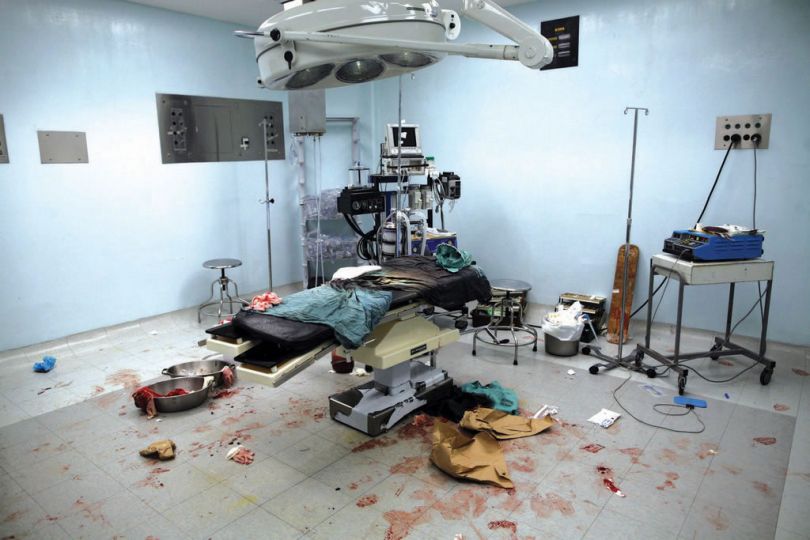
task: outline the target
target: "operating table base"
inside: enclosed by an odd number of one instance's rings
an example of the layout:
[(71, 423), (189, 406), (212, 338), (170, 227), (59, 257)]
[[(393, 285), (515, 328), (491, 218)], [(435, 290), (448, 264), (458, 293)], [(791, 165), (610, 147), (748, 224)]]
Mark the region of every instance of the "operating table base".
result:
[(375, 380), (329, 397), (330, 416), (335, 420), (345, 424), (371, 436), (377, 436), (389, 430), (407, 415), (429, 403), (449, 395), (452, 390), (453, 381), (445, 371), (414, 360), (395, 365), (391, 368), (374, 371)]

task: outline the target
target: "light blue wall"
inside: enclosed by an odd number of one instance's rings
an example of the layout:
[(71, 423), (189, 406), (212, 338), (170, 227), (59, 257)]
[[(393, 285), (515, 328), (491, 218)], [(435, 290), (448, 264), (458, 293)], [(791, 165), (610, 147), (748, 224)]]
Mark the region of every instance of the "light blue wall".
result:
[[(425, 151), (436, 156), (439, 166), (462, 174), (463, 196), (448, 222), (491, 277), (523, 278), (533, 284), (532, 302), (553, 303), (560, 292), (571, 291), (610, 295), (617, 247), (624, 241), (633, 118), (622, 114), (625, 105), (650, 107), (650, 116), (640, 119), (633, 239), (642, 252), (636, 299), (646, 294), (647, 262), (673, 230), (691, 226), (699, 213), (723, 154), (713, 149), (715, 116), (723, 114), (773, 113), (770, 149), (759, 152), (758, 226), (766, 229), (765, 255), (777, 262), (769, 338), (810, 345), (808, 326), (810, 231), (810, 129), (810, 2), (803, 0), (613, 0), (539, 1), (514, 8), (513, 13), (536, 28), (541, 20), (581, 15), (579, 68), (534, 72), (512, 63), (452, 58), (404, 80), (403, 117), (422, 125)], [(753, 151), (735, 151), (731, 155), (704, 222), (751, 224)], [(710, 329), (722, 328), (725, 315), (726, 289), (721, 287), (687, 287), (685, 325)], [(397, 80), (375, 83), (378, 139), (380, 124), (396, 121)], [(503, 41), (496, 35), (464, 20), (461, 41)], [(741, 314), (756, 300), (755, 286), (738, 288), (737, 312)], [(673, 322), (676, 287), (670, 287), (657, 320)], [(753, 315), (738, 331), (757, 334), (759, 322)]]
[[(0, 316), (0, 350), (198, 304), (205, 299), (215, 272), (201, 268), (202, 261), (216, 257), (239, 257), (245, 264), (231, 273), (245, 292), (267, 287), (264, 209), (256, 202), (264, 193), (263, 165), (259, 162), (161, 165), (154, 93), (163, 92), (243, 98), (286, 100), (283, 94), (259, 90), (255, 84), (257, 74), (251, 42), (232, 37), (233, 25), (113, 0), (0, 0), (0, 113), (4, 115), (11, 163), (0, 167), (0, 251), (3, 269), (3, 301)], [(272, 161), (274, 261), (275, 284), (298, 281), (301, 256), (296, 185), (291, 163)], [(36, 130), (72, 130), (88, 132), (89, 165), (40, 165)], [(370, 86), (329, 92), (327, 111), (332, 116), (360, 116), (365, 157), (371, 155)], [(341, 148), (350, 148), (350, 131), (337, 127), (324, 138), (324, 179), (344, 179), (351, 158)]]

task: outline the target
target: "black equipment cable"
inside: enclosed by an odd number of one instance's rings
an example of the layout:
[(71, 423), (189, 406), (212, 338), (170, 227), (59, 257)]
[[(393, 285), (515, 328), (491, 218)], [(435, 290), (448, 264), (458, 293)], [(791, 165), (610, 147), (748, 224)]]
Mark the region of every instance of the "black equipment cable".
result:
[[(663, 403), (658, 403), (653, 405), (653, 410), (665, 416), (674, 416), (676, 417), (685, 416), (690, 413), (694, 414), (695, 418), (701, 426), (699, 430), (682, 430), (654, 424), (642, 420), (625, 408), (619, 400), (616, 394), (632, 377), (632, 372), (629, 372), (628, 377), (617, 387), (613, 390), (612, 395), (615, 401), (623, 411), (638, 422), (648, 426), (676, 433), (693, 434), (698, 434), (705, 431), (705, 425), (694, 410), (694, 407), (682, 407), (678, 405)], [(672, 407), (686, 410), (685, 412), (677, 414), (673, 413), (661, 412), (658, 407)]]
[(725, 164), (730, 152), (738, 142), (739, 136), (735, 135), (738, 139), (732, 138), (731, 142), (723, 159), (713, 184), (711, 189), (705, 202), (702, 210), (696, 222), (696, 227), (703, 217), (716, 187)]

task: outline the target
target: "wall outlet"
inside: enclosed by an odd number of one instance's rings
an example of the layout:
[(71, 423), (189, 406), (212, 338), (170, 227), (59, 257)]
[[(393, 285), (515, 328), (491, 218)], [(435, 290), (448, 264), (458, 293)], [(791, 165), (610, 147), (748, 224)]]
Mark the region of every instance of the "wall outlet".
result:
[(762, 138), (756, 149), (767, 149), (769, 145), (769, 140), (771, 121), (771, 113), (761, 114), (730, 116), (720, 116), (716, 118), (715, 150), (726, 150), (731, 143), (734, 135), (739, 135), (741, 139), (736, 146), (737, 149), (753, 149), (755, 145), (751, 138), (757, 134)]

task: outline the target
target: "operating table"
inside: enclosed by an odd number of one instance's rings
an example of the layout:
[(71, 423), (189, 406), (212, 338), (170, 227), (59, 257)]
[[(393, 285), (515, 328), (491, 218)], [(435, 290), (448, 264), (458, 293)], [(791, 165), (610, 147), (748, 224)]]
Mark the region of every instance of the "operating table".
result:
[[(386, 432), (405, 416), (436, 399), (440, 399), (452, 390), (452, 380), (445, 371), (436, 366), (436, 357), (439, 348), (460, 339), (457, 328), (443, 328), (427, 318), (434, 307), (416, 292), (394, 290), (391, 308), (358, 349), (348, 350), (341, 346), (335, 338), (331, 328), (323, 325), (297, 322), (258, 313), (242, 312), (237, 316), (237, 321), (209, 329), (208, 348), (237, 363), (237, 375), (241, 380), (278, 386), (312, 364), (317, 359), (333, 351), (373, 368), (373, 380), (329, 397), (330, 417), (372, 436)], [(482, 290), (489, 294), (489, 284), (485, 277), (474, 271), (447, 277), (451, 285), (460, 280), (477, 280), (475, 286), (461, 286), (453, 301), (485, 300)]]

